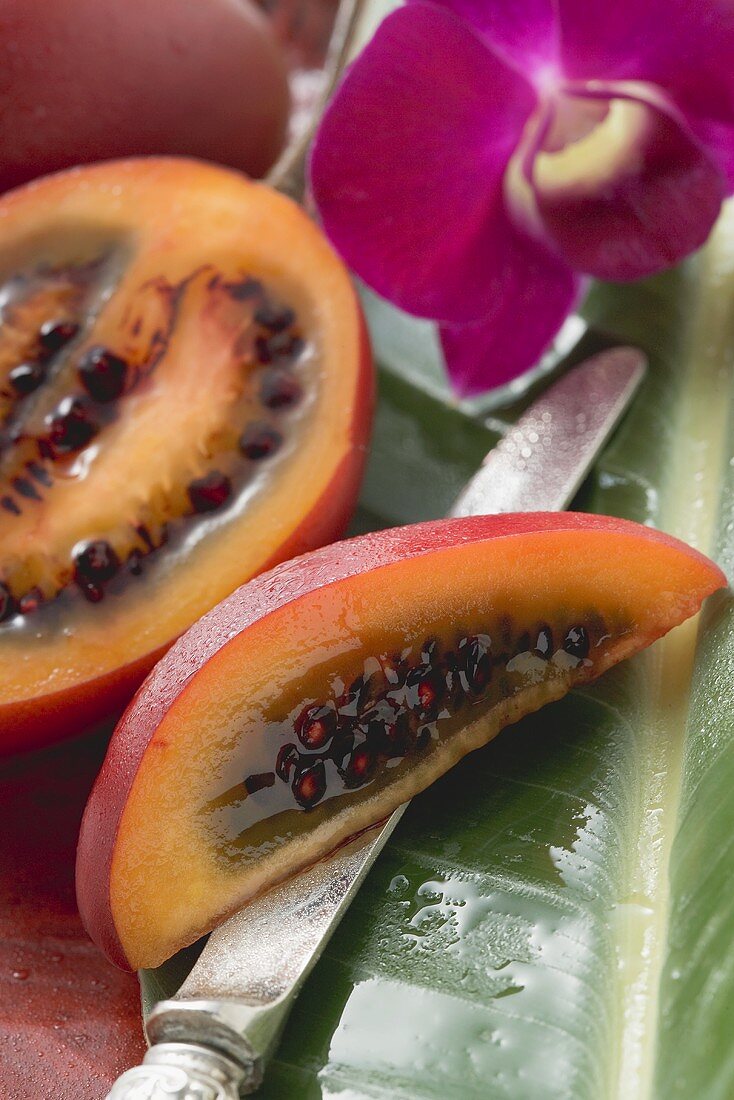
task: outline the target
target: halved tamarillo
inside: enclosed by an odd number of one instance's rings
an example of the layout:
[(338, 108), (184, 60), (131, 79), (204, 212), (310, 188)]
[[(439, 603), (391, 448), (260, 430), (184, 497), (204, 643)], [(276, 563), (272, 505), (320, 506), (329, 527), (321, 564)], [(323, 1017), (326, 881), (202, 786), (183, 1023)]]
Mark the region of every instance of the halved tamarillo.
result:
[(245, 585), (192, 627), (156, 667), (119, 723), (86, 810), (78, 849), (77, 886), (80, 911), (93, 940), (118, 964), (135, 968), (156, 965), (271, 885), (383, 817), (505, 726), (641, 649), (696, 612), (705, 597), (727, 582), (715, 564), (673, 538), (629, 522), (592, 515), (552, 513), (447, 520), (367, 535), (313, 552), (278, 567)]
[(113, 162), (57, 174), (0, 199), (0, 305), (0, 664), (0, 751), (28, 747), (76, 732), (124, 705), (157, 658), (198, 617), (250, 577), (280, 561), (338, 537), (350, 516), (361, 476), (372, 409), (371, 362), (361, 312), (347, 272), (313, 224), (292, 201), (232, 171), (190, 160), (161, 158)]

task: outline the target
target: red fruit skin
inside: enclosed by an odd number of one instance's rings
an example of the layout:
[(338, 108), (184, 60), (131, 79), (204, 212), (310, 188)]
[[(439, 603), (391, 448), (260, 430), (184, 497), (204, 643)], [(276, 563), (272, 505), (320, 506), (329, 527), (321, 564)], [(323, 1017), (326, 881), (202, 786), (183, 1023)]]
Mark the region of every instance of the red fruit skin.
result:
[(225, 163), (256, 177), (266, 173), (283, 146), (290, 105), (285, 63), (265, 18), (246, 0), (0, 0), (0, 189), (12, 188), (30, 179), (81, 163), (139, 154), (183, 154)]
[(139, 988), (135, 979), (111, 966), (86, 937), (75, 906), (73, 876), (76, 839), (83, 807), (105, 749), (106, 738), (97, 736), (0, 765), (0, 801), (4, 815), (0, 866), (0, 1096), (12, 1100), (100, 1100), (120, 1072), (141, 1059), (145, 1049), (140, 1020)]
[(241, 587), (193, 625), (168, 652), (143, 683), (116, 727), (106, 757), (84, 813), (77, 854), (77, 899), (86, 929), (109, 958), (122, 968), (131, 968), (115, 929), (108, 889), (99, 890), (99, 881), (109, 882), (117, 833), (127, 798), (147, 748), (165, 714), (185, 690), (191, 679), (217, 652), (259, 619), (315, 590), (363, 573), (457, 544), (544, 531), (608, 531), (612, 533), (632, 533), (656, 543), (685, 550), (712, 575), (710, 591), (726, 585), (726, 576), (703, 555), (665, 534), (628, 521), (610, 517), (568, 512), (507, 514), (430, 522), (371, 533), (314, 551), (260, 575)]

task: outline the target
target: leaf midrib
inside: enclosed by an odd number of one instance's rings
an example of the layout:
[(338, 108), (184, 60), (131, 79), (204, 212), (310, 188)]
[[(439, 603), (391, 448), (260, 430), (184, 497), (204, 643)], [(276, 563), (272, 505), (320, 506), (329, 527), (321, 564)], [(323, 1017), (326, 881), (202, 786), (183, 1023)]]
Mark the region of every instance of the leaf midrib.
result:
[[(617, 931), (617, 957), (622, 966), (618, 983), (619, 997), (620, 1042), (609, 1094), (620, 1099), (652, 1097), (656, 1061), (660, 983), (666, 952), (670, 899), (669, 862), (681, 806), (685, 738), (696, 647), (697, 618), (671, 633), (648, 653), (648, 691), (645, 721), (648, 736), (654, 741), (659, 767), (645, 777), (637, 834), (637, 860), (631, 870), (626, 897), (650, 902), (634, 934), (623, 918)], [(687, 325), (688, 340), (683, 362), (673, 458), (661, 493), (658, 522), (663, 529), (710, 553), (715, 534), (722, 472), (727, 451), (730, 411), (728, 402), (711, 400), (724, 371), (732, 375), (730, 348), (734, 321), (734, 251), (730, 248), (734, 230), (734, 206), (728, 204), (704, 253), (699, 258), (698, 292)]]

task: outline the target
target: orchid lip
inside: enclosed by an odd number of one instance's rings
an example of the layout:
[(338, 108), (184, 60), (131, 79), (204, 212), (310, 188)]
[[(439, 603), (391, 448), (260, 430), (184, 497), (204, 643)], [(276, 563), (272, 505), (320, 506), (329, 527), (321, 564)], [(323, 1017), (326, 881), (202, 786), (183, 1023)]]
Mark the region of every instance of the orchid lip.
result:
[(534, 79), (536, 86), (543, 89), (537, 108), (527, 122), (519, 144), (508, 164), (504, 179), (504, 193), (508, 208), (519, 226), (539, 239), (546, 239), (538, 208), (537, 195), (556, 196), (598, 195), (618, 180), (638, 171), (646, 140), (651, 133), (651, 112), (657, 110), (676, 117), (677, 112), (665, 95), (655, 86), (638, 82), (566, 81), (559, 79), (557, 71), (544, 71)]

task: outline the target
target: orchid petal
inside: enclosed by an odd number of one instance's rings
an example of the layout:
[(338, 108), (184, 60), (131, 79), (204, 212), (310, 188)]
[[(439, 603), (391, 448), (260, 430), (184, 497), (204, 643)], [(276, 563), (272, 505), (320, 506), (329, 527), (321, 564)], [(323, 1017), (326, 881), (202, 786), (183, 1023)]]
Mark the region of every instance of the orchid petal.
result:
[(691, 130), (710, 146), (729, 182), (729, 191), (734, 189), (734, 5), (728, 0), (604, 0), (558, 0), (562, 41), (562, 66), (567, 77), (579, 80), (641, 80), (655, 83), (665, 89), (685, 115)]
[(453, 323), (477, 319), (489, 310), (503, 278), (506, 250), (502, 179), (507, 163), (536, 100), (525, 79), (494, 55), (467, 25), (450, 12), (431, 4), (414, 3), (391, 14), (348, 72), (325, 115), (314, 145), (310, 166), (312, 191), (326, 232), (344, 259), (373, 289), (409, 312)]
[(719, 212), (726, 188), (718, 166), (691, 134), (679, 114), (655, 92), (652, 99), (640, 98), (644, 90), (640, 89), (638, 97), (611, 92), (612, 98), (582, 96), (558, 97), (555, 110), (567, 109), (568, 102), (579, 104), (578, 110), (588, 110), (587, 104), (596, 104), (606, 115), (585, 138), (550, 152), (542, 149), (542, 136), (549, 134), (549, 123), (539, 130), (540, 148), (523, 150), (525, 176), (532, 192), (530, 202), (520, 189), (521, 204), (512, 206), (516, 217), (522, 217), (525, 202), (526, 228), (534, 230), (575, 269), (602, 279), (629, 280), (646, 276), (673, 265), (703, 244)]
[(468, 396), (505, 384), (521, 374), (538, 361), (576, 304), (583, 284), (566, 265), (530, 239), (516, 233), (512, 268), (504, 282), (504, 293), (494, 301), (492, 310), (481, 320), (462, 326), (442, 326), (440, 332), (442, 345), (452, 386), (457, 393)]
[(453, 12), (472, 26), (485, 40), (497, 54), (532, 78), (533, 74), (557, 68), (560, 60), (559, 30), (555, 3), (551, 0), (493, 0), (433, 0), (439, 5)]

